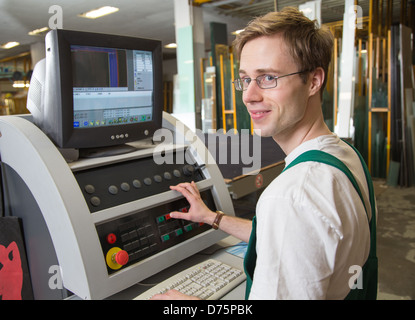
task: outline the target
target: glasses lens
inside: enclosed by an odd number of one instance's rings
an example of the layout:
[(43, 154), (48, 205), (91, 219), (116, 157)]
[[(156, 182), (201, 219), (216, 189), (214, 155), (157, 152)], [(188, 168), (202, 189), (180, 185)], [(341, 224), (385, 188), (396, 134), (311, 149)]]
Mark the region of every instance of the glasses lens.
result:
[(265, 76), (258, 77), (257, 80), (258, 84), (260, 88), (265, 89), (273, 88), (277, 86), (277, 78), (273, 76), (269, 75), (263, 75)]

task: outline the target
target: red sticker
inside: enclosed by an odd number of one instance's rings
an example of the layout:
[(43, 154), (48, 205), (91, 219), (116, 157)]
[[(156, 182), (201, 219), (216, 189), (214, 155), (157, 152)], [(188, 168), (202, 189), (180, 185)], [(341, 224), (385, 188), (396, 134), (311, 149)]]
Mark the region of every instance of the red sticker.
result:
[(257, 188), (261, 188), (263, 184), (263, 178), (262, 174), (258, 174), (255, 179), (255, 185)]

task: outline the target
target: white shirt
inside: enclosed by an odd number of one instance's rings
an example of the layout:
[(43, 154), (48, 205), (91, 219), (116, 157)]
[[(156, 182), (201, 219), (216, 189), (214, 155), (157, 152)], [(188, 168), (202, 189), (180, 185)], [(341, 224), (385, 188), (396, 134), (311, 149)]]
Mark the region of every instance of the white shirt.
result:
[[(344, 299), (350, 290), (349, 281), (356, 271), (348, 271), (351, 266), (363, 266), (368, 256), (370, 245), (370, 234), (367, 215), (361, 200), (350, 181), (342, 171), (329, 165), (315, 162), (307, 162), (298, 164), (279, 175), (263, 192), (257, 204), (256, 212), (257, 218), (257, 241), (256, 246), (257, 260), (249, 299)], [(356, 152), (335, 135), (327, 135), (305, 142), (292, 151), (285, 159), (286, 166), (298, 156), (308, 150), (317, 149), (331, 154), (343, 162), (353, 174), (362, 192), (370, 220), (371, 214), (366, 179), (359, 159)]]

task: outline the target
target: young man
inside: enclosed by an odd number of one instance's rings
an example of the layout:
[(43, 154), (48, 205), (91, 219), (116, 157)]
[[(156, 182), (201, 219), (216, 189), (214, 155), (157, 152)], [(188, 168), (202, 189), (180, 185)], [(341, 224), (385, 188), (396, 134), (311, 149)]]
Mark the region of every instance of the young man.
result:
[[(350, 292), (351, 266), (362, 267), (368, 258), (370, 246), (370, 233), (368, 221), (371, 217), (368, 186), (361, 162), (356, 152), (328, 129), (324, 122), (321, 105), (322, 96), (332, 52), (333, 39), (329, 32), (319, 28), (295, 8), (286, 8), (279, 12), (273, 12), (252, 21), (235, 41), (234, 46), (240, 61), (239, 79), (235, 81), (235, 89), (243, 91), (243, 100), (251, 117), (256, 133), (262, 136), (272, 136), (287, 155), (285, 161), (287, 166), (299, 156), (310, 150), (321, 150), (334, 156), (343, 162), (354, 176), (361, 191), (363, 202), (350, 181), (344, 173), (336, 167), (315, 161), (302, 162), (283, 172), (265, 189), (257, 203), (255, 225), (250, 221), (210, 211), (204, 204), (194, 183), (184, 183), (170, 188), (182, 193), (191, 205), (189, 212), (185, 214), (174, 212), (171, 217), (212, 224), (220, 219), (220, 229), (252, 245), (247, 269), (251, 270), (247, 299), (344, 299)], [(176, 291), (170, 291), (156, 299), (181, 299), (187, 298)]]

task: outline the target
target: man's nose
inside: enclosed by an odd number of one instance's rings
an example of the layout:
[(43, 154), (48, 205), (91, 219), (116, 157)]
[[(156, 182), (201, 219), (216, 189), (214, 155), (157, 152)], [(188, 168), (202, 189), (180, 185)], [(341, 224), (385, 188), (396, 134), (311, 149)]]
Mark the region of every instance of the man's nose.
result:
[(247, 102), (257, 101), (262, 100), (262, 89), (260, 88), (255, 80), (252, 80), (245, 91), (243, 91), (243, 100)]

